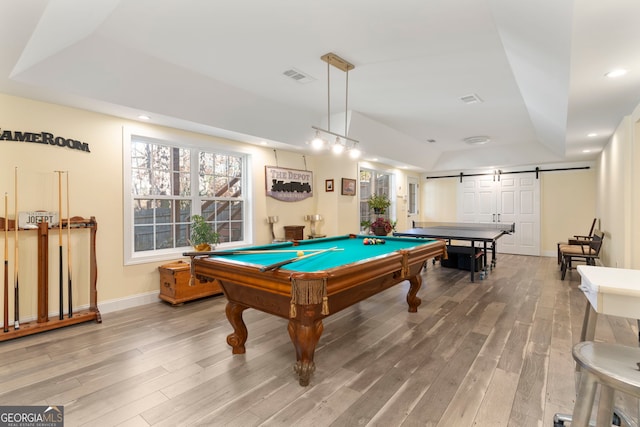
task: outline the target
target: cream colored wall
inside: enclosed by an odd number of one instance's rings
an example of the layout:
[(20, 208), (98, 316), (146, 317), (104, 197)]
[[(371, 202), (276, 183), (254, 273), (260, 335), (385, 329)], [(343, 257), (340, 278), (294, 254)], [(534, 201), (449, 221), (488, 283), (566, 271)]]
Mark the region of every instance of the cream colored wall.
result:
[[(316, 233), (333, 236), (359, 232), (359, 192), (357, 187), (355, 196), (341, 195), (342, 178), (358, 180), (358, 166), (356, 161), (345, 156), (338, 157), (331, 154), (315, 156), (318, 177), (317, 184), (318, 190), (316, 212), (309, 212), (323, 215), (323, 221), (317, 226)], [(333, 180), (334, 191), (325, 192), (325, 181), (329, 179)]]
[(601, 259), (603, 264), (610, 267), (631, 268), (640, 268), (640, 252), (636, 244), (640, 235), (638, 221), (640, 210), (640, 197), (637, 192), (640, 185), (640, 155), (639, 151), (640, 141), (640, 132), (638, 123), (640, 119), (640, 105), (631, 114), (622, 120), (613, 136), (601, 154), (598, 169), (597, 187), (598, 191), (598, 212), (602, 220), (602, 227), (605, 234), (605, 239), (601, 253)]
[(423, 176), (421, 183), (422, 197), (420, 216), (422, 221), (454, 221), (457, 217), (457, 195), (459, 179), (455, 178), (425, 179)]
[(640, 214), (640, 195), (638, 190), (640, 187), (640, 107), (639, 105), (631, 116), (632, 128), (633, 132), (631, 138), (631, 153), (630, 157), (633, 165), (630, 185), (631, 201), (631, 212), (628, 216), (629, 228), (630, 255), (631, 259), (628, 268), (640, 269), (640, 245), (635, 245), (630, 242), (640, 242), (640, 221), (638, 221)]
[[(319, 211), (318, 202), (331, 206), (332, 198), (339, 200), (339, 207), (331, 213), (329, 233), (334, 234), (358, 229), (357, 219), (342, 220), (348, 211), (354, 211), (357, 218), (357, 209), (352, 209), (355, 197), (340, 196), (338, 176), (356, 177), (357, 165), (352, 161), (346, 164), (330, 159), (317, 164), (314, 158), (304, 158), (300, 153), (277, 151), (278, 166), (295, 169), (306, 169), (314, 171), (314, 197), (295, 203), (282, 202), (265, 196), (265, 165), (276, 165), (274, 150), (192, 133), (143, 124), (81, 110), (0, 94), (0, 129), (27, 132), (47, 132), (89, 143), (91, 153), (34, 143), (0, 141), (0, 193), (8, 192), (9, 218), (13, 218), (14, 172), (18, 167), (19, 187), (19, 211), (41, 210), (58, 211), (58, 182), (55, 170), (70, 171), (70, 216), (97, 217), (98, 303), (115, 302), (125, 307), (129, 298), (158, 292), (159, 278), (157, 267), (167, 261), (125, 266), (123, 258), (123, 166), (122, 139), (123, 127), (128, 126), (152, 132), (160, 131), (181, 138), (233, 146), (251, 154), (251, 197), (247, 207), (254, 215), (254, 243), (263, 244), (272, 241), (266, 217), (273, 214), (280, 217), (275, 231), (282, 236), (284, 225), (306, 225), (303, 215)], [(20, 233), (19, 258), (21, 317), (27, 320), (36, 313), (37, 250), (35, 232), (26, 231)], [(88, 305), (87, 236), (75, 231), (72, 237), (72, 273), (76, 306)], [(52, 229), (49, 241), (49, 311), (58, 311), (58, 259), (59, 245), (56, 231)], [(324, 177), (336, 177), (336, 190), (332, 195), (324, 192)], [(13, 236), (9, 236), (10, 275), (13, 279)], [(63, 217), (67, 216), (65, 195), (63, 201)], [(65, 269), (67, 244), (64, 239)], [(341, 172), (344, 167), (350, 172)]]
[(592, 168), (585, 170), (579, 170), (548, 172), (540, 174), (541, 184), (540, 192), (541, 196), (541, 253), (548, 256), (557, 256), (557, 242), (564, 241), (574, 235), (586, 235), (596, 214), (595, 203), (596, 193), (595, 189), (596, 179), (596, 171)]
[[(58, 211), (58, 180), (54, 170), (69, 171), (69, 200), (71, 216), (96, 217), (98, 224), (97, 239), (98, 279), (100, 283), (98, 294), (100, 299), (118, 298), (137, 291), (148, 290), (149, 284), (125, 280), (122, 259), (122, 184), (121, 122), (111, 117), (96, 114), (0, 94), (0, 113), (2, 130), (33, 132), (49, 132), (55, 135), (79, 140), (90, 144), (90, 153), (42, 144), (7, 141), (0, 141), (0, 191), (8, 191), (13, 200), (13, 173), (17, 166), (19, 185), (18, 193), (20, 211), (44, 210)], [(36, 240), (31, 231), (20, 233), (20, 313), (26, 318), (33, 316), (36, 303), (36, 279), (37, 253)], [(84, 248), (75, 248), (73, 252), (73, 271), (75, 302), (79, 305), (88, 304), (88, 269), (86, 254), (81, 253)], [(49, 311), (58, 311), (58, 281), (59, 244), (56, 232), (52, 229), (49, 240)], [(63, 202), (63, 216), (67, 217), (66, 196)], [(8, 216), (13, 219), (13, 208)], [(66, 257), (66, 239), (63, 251)], [(63, 179), (63, 190), (67, 186)], [(81, 234), (74, 232), (74, 238)], [(66, 258), (63, 265), (66, 271)], [(10, 265), (13, 273), (13, 260)]]

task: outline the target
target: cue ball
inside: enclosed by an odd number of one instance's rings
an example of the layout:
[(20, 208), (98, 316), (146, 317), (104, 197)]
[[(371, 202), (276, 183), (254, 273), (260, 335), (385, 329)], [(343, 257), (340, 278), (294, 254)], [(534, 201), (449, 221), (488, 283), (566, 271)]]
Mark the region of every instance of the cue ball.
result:
[(301, 257), (305, 254), (304, 253), (303, 251), (299, 251), (296, 253), (297, 257)]

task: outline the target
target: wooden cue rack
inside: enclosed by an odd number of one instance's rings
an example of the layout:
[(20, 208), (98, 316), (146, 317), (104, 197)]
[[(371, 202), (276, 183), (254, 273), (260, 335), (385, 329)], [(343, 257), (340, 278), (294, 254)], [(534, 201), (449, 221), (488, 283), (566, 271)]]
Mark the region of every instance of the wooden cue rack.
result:
[[(48, 223), (39, 223), (37, 229), (19, 229), (18, 232), (26, 232), (37, 231), (38, 239), (37, 248), (38, 252), (37, 295), (37, 321), (21, 322), (17, 330), (10, 324), (8, 333), (0, 330), (0, 342), (20, 337), (94, 320), (98, 323), (103, 322), (97, 305), (97, 272), (96, 243), (97, 223), (95, 217), (87, 219), (80, 217), (73, 217), (68, 221), (62, 218), (62, 229), (66, 230), (70, 223), (70, 229), (88, 229), (90, 237), (90, 252), (89, 256), (90, 270), (89, 284), (90, 288), (89, 303), (89, 309), (74, 311), (71, 318), (66, 312), (60, 320), (58, 315), (49, 319), (49, 305), (48, 301), (49, 289), (49, 276), (48, 272), (49, 262), (48, 258), (49, 248), (49, 232)], [(8, 230), (14, 232), (15, 220), (8, 220)], [(0, 217), (0, 225), (4, 228), (5, 219)]]

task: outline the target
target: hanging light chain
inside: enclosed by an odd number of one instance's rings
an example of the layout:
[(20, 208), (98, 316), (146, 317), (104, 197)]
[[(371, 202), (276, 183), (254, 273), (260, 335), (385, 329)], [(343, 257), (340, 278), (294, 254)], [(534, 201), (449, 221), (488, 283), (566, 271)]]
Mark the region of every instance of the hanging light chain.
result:
[[(353, 139), (346, 136), (348, 127), (348, 106), (349, 76), (349, 70), (356, 67), (333, 53), (327, 53), (320, 58), (327, 63), (327, 130), (312, 126), (316, 131), (316, 136), (312, 142), (313, 148), (320, 148), (324, 145), (328, 144), (326, 140), (318, 138), (320, 131), (337, 137), (333, 147), (334, 152), (340, 152), (345, 149), (349, 150), (352, 158), (356, 158), (360, 155), (360, 151), (357, 147), (359, 141)], [(345, 96), (345, 103), (344, 136), (331, 131), (331, 95), (330, 74), (332, 65), (346, 73)], [(351, 147), (348, 146), (349, 142), (353, 143)]]

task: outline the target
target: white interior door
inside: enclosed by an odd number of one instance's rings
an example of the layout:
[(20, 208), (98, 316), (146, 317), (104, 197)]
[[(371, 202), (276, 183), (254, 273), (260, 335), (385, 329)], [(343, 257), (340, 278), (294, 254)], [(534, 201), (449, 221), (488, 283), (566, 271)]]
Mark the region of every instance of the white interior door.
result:
[(516, 232), (510, 236), (501, 237), (498, 247), (502, 252), (526, 255), (540, 256), (540, 180), (535, 178), (535, 173), (512, 174), (501, 176), (499, 188), (499, 222), (516, 223)]

